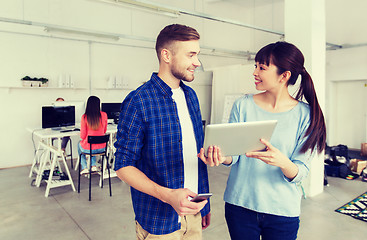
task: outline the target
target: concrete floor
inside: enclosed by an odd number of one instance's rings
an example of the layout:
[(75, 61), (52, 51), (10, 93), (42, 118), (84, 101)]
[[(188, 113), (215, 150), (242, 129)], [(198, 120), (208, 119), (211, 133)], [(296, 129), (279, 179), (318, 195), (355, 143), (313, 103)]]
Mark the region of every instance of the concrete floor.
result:
[[(45, 188), (45, 182), (39, 188), (30, 186), (31, 180), (28, 176), (30, 167), (20, 167), (9, 169), (0, 170), (1, 193), (0, 202), (0, 239), (4, 240), (25, 239), (60, 239), (64, 240), (71, 239), (91, 239), (95, 240), (104, 239), (112, 240), (117, 239), (131, 240), (135, 239), (135, 227), (130, 195), (128, 186), (115, 177), (112, 181), (112, 190), (113, 196), (109, 198), (108, 185), (108, 180), (105, 181), (106, 186), (102, 189), (98, 187), (98, 177), (93, 178), (92, 201), (88, 202), (88, 185), (87, 178), (82, 177), (81, 193), (73, 192), (70, 186), (51, 189), (49, 198), (44, 198)], [(367, 223), (339, 213), (334, 212), (334, 210), (363, 193), (367, 191), (367, 183), (359, 180), (348, 180), (328, 177), (329, 185), (321, 195), (303, 200), (302, 204), (301, 225), (298, 239), (326, 240), (367, 239)], [(224, 217), (224, 203), (222, 199), (229, 170), (223, 166), (209, 169), (211, 192), (215, 195), (211, 198), (212, 208), (212, 219), (211, 226), (203, 232), (203, 239), (216, 239), (225, 240), (230, 239)], [(72, 169), (73, 181), (77, 185), (77, 173)]]

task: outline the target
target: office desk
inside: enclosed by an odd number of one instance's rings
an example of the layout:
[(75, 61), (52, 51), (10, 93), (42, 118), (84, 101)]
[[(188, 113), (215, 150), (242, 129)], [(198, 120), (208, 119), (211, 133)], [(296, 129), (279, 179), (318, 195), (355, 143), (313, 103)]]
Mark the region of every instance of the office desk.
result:
[[(65, 157), (61, 148), (61, 138), (66, 137), (79, 136), (81, 132), (77, 131), (62, 132), (49, 129), (45, 129), (33, 130), (29, 129), (33, 135), (39, 138), (38, 144), (36, 150), (37, 150), (30, 170), (29, 177), (31, 177), (35, 172), (36, 176), (35, 184), (38, 188), (42, 181), (42, 177), (45, 170), (49, 170), (49, 176), (47, 180), (46, 179), (47, 185), (45, 195), (45, 197), (48, 197), (51, 188), (59, 187), (69, 185), (70, 185), (75, 192), (75, 187), (68, 167), (66, 161)], [(108, 161), (110, 161), (114, 152), (113, 146), (113, 142), (114, 136), (117, 130), (117, 125), (108, 125), (106, 134), (110, 134), (110, 138), (109, 147), (110, 152)], [(53, 179), (54, 171), (57, 165), (62, 173), (62, 168), (60, 165), (59, 159), (61, 159), (64, 168), (68, 177), (68, 180), (57, 180)], [(52, 139), (58, 139), (56, 147), (52, 145)], [(42, 153), (41, 150), (45, 150)]]

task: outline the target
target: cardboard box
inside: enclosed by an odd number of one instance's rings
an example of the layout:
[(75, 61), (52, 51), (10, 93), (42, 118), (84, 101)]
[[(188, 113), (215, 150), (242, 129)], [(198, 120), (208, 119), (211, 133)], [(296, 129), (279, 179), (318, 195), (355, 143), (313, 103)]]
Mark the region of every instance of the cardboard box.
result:
[(367, 143), (361, 143), (361, 156), (367, 156)]
[(367, 163), (367, 161), (365, 160), (355, 159), (351, 159), (350, 162), (350, 168), (352, 171), (358, 173), (356, 174), (360, 174), (365, 167), (366, 169)]

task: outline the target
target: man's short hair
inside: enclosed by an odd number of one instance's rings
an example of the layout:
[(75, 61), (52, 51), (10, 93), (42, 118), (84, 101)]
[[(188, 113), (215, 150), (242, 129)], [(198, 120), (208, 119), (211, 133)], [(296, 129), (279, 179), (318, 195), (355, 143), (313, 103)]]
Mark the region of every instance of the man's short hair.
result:
[(184, 41), (197, 40), (201, 39), (199, 34), (194, 28), (187, 26), (179, 24), (173, 24), (167, 26), (163, 29), (162, 29), (157, 38), (156, 43), (156, 51), (159, 61), (160, 59), (160, 54), (162, 49), (170, 47), (169, 46), (169, 45), (176, 41)]

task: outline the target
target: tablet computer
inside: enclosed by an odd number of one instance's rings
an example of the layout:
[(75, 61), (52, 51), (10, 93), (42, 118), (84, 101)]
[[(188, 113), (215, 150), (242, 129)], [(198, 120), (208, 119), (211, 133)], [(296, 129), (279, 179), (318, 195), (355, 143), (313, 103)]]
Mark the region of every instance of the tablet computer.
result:
[(242, 155), (248, 152), (253, 151), (257, 151), (262, 150), (266, 147), (260, 141), (261, 138), (270, 141), (273, 132), (277, 123), (277, 120), (269, 120), (267, 121), (262, 121), (244, 122), (236, 123), (214, 124), (207, 125), (205, 131), (204, 148), (205, 150), (205, 155), (209, 146), (215, 145), (220, 147), (222, 152), (223, 156), (229, 156)]

